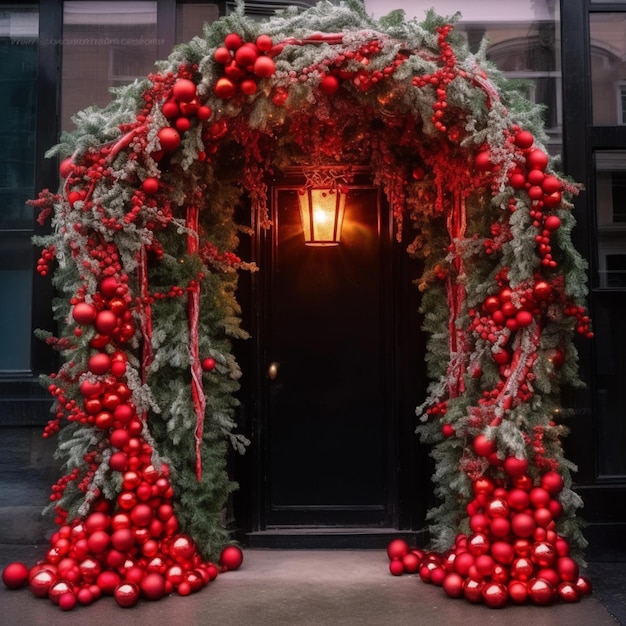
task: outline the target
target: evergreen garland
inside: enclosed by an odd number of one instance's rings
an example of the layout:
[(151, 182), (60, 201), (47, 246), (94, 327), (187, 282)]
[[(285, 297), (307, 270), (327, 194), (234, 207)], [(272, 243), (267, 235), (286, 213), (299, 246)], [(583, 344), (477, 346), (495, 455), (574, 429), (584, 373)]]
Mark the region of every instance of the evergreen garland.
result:
[[(46, 381), (56, 403), (46, 436), (62, 430), (58, 451), (68, 472), (52, 490), (60, 525), (77, 524), (94, 510), (116, 514), (130, 490), (128, 472), (137, 471), (165, 504), (174, 503), (177, 516), (167, 537), (180, 530), (192, 536), (204, 558), (214, 558), (227, 540), (220, 514), (233, 485), (225, 469), (227, 442), (242, 451), (248, 441), (236, 433), (234, 420), (239, 373), (230, 342), (244, 337), (235, 296), (237, 271), (256, 269), (235, 255), (242, 229), (233, 222), (234, 208), (245, 193), (261, 226), (268, 226), (266, 176), (288, 165), (368, 165), (388, 197), (400, 241), (408, 219), (414, 238), (408, 253), (424, 260), (424, 275), (419, 279), (428, 345), (429, 396), (418, 410), (420, 438), (433, 445), (435, 491), (442, 503), (429, 513), (434, 547), (447, 550), (496, 491), (552, 485), (557, 533), (578, 549), (584, 545), (575, 513), (581, 502), (570, 488), (572, 464), (563, 458), (560, 389), (578, 383), (573, 333), (591, 334), (583, 304), (586, 293), (585, 263), (571, 245), (571, 198), (578, 188), (550, 166), (540, 114), (485, 58), (485, 47), (473, 55), (453, 25), (459, 17), (443, 18), (430, 11), (420, 23), (396, 11), (376, 22), (358, 0), (335, 4), (322, 2), (303, 13), (291, 8), (262, 23), (245, 17), (243, 7), (205, 28), (203, 36), (177, 47), (150, 77), (114, 91), (114, 98), (105, 109), (89, 108), (75, 116), (76, 131), (65, 135), (48, 156), (62, 156), (60, 191), (44, 191), (33, 204), (52, 217), (52, 235), (36, 240), (44, 249), (38, 268), (43, 275), (56, 259), (53, 281), (61, 295), (54, 305), (61, 336), (46, 338), (62, 352), (63, 366)], [(111, 362), (97, 368), (90, 359), (105, 354)], [(522, 463), (523, 470), (508, 471), (508, 460)], [(114, 312), (110, 329), (98, 316)], [(116, 436), (126, 443), (121, 461)], [(130, 430), (130, 445), (118, 430)]]

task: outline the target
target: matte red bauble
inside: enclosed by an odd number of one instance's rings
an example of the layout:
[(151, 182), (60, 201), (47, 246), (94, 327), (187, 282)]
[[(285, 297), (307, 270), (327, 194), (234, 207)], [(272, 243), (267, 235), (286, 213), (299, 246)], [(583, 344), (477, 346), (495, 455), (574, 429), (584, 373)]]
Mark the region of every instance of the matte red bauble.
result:
[(182, 102), (191, 102), (196, 96), (196, 85), (189, 79), (180, 78), (176, 80), (172, 88), (172, 95), (178, 100)]
[(579, 577), (579, 568), (577, 562), (568, 556), (564, 556), (557, 559), (556, 564), (556, 568), (562, 581), (571, 582), (576, 582)]
[(125, 608), (133, 607), (138, 602), (140, 595), (140, 590), (137, 584), (130, 582), (123, 582), (116, 587), (113, 594), (116, 601), (119, 606)]
[(140, 586), (141, 592), (144, 597), (149, 600), (158, 600), (162, 598), (165, 592), (165, 579), (163, 575), (155, 572), (148, 573), (141, 581)]
[(60, 595), (58, 599), (57, 603), (60, 609), (66, 611), (72, 610), (77, 604), (77, 597), (73, 591), (69, 591)]
[(510, 543), (503, 541), (495, 541), (491, 547), (491, 554), (495, 561), (504, 565), (509, 565), (513, 562), (515, 555), (514, 548)]
[(404, 572), (404, 567), (402, 559), (398, 558), (395, 558), (390, 560), (389, 566), (389, 570), (392, 575), (397, 576), (401, 576)]
[(484, 603), (490, 608), (502, 608), (508, 603), (508, 593), (507, 589), (504, 585), (499, 583), (489, 582), (482, 588), (482, 595)]
[(463, 576), (467, 576), (469, 571), (470, 567), (474, 565), (474, 557), (471, 553), (467, 552), (458, 553), (454, 561), (454, 566), (455, 572)]
[(159, 182), (157, 178), (153, 177), (147, 177), (142, 183), (142, 188), (145, 193), (149, 194), (153, 194), (157, 192), (159, 188)]
[[(179, 105), (176, 101), (172, 100), (168, 100), (161, 106), (161, 111), (165, 117), (169, 119), (176, 118), (180, 113), (180, 109)], [(149, 191), (145, 189), (143, 190), (147, 193), (154, 193)]]
[(563, 489), (564, 483), (563, 479), (559, 473), (555, 471), (550, 471), (542, 476), (541, 481), (541, 485), (550, 495), (554, 497), (558, 495)]
[(518, 604), (523, 604), (527, 601), (528, 593), (527, 583), (519, 580), (512, 580), (508, 585), (508, 589), (509, 597), (513, 603)]
[(261, 78), (265, 78), (269, 77), (273, 75), (275, 71), (275, 63), (270, 57), (266, 56), (260, 56), (255, 60), (253, 67), (253, 71), (255, 75)]
[(238, 569), (241, 565), (243, 561), (243, 554), (240, 548), (236, 546), (228, 546), (223, 549), (220, 558), (220, 564), (228, 570), (230, 571)]
[(486, 171), (490, 170), (492, 166), (491, 157), (490, 153), (487, 151), (480, 151), (476, 156), (474, 160), (474, 164), (476, 169), (480, 171)]
[(461, 598), (463, 595), (463, 586), (464, 578), (457, 573), (452, 573), (448, 573), (445, 577), (442, 584), (443, 589), (447, 596), (451, 598)]
[(496, 451), (496, 445), (494, 441), (489, 439), (483, 434), (478, 434), (474, 439), (472, 444), (474, 452), (479, 456), (487, 457), (492, 453)]
[(546, 153), (539, 149), (534, 149), (527, 154), (526, 159), (526, 163), (529, 169), (536, 169), (545, 170), (549, 162), (549, 158)]
[(97, 530), (89, 536), (88, 540), (87, 540), (89, 548), (92, 552), (98, 554), (104, 552), (108, 547), (110, 542), (110, 538), (109, 534), (105, 531), (101, 530)]
[(92, 305), (85, 302), (81, 302), (74, 305), (72, 312), (72, 316), (75, 321), (79, 324), (83, 325), (87, 325), (93, 323), (96, 317), (97, 313), (96, 308)]
[(387, 548), (387, 552), (389, 559), (400, 559), (404, 557), (409, 551), (409, 546), (407, 542), (403, 539), (394, 539), (388, 544)]
[(402, 563), (404, 567), (404, 571), (409, 574), (413, 574), (418, 572), (420, 563), (420, 560), (417, 555), (412, 552), (408, 552), (402, 559)]
[(121, 528), (114, 531), (111, 536), (111, 543), (115, 549), (123, 552), (127, 552), (134, 546), (134, 536), (132, 530), (129, 528)]
[(214, 89), (215, 95), (222, 99), (228, 99), (233, 97), (236, 92), (236, 87), (232, 80), (225, 77), (220, 77), (216, 82)]
[(211, 371), (215, 368), (216, 364), (216, 360), (211, 357), (206, 357), (208, 358), (203, 359), (201, 365), (203, 370), (207, 372)]
[(108, 354), (102, 352), (91, 356), (88, 361), (88, 368), (93, 374), (98, 375), (102, 375), (106, 374), (109, 370), (111, 366), (111, 359)]
[(529, 506), (530, 500), (528, 492), (522, 489), (514, 488), (507, 494), (507, 501), (510, 507), (514, 510), (520, 512), (524, 510)]
[(154, 513), (152, 508), (150, 505), (143, 503), (138, 503), (131, 511), (130, 515), (131, 519), (135, 525), (140, 527), (144, 527), (149, 525), (153, 518)]
[(157, 136), (162, 150), (169, 152), (175, 151), (179, 147), (181, 140), (180, 135), (176, 129), (169, 127), (165, 127), (158, 130)]
[(23, 562), (12, 562), (5, 567), (2, 572), (2, 581), (8, 589), (17, 589), (23, 586), (28, 582), (29, 574), (29, 569)]
[(324, 94), (328, 95), (332, 95), (338, 91), (340, 84), (338, 79), (333, 75), (327, 75), (320, 81), (320, 89)]
[(258, 49), (264, 52), (268, 52), (273, 46), (273, 42), (270, 36), (266, 34), (262, 34), (257, 37), (256, 41), (256, 45)]
[(555, 589), (550, 583), (543, 579), (539, 578), (535, 578), (528, 582), (528, 594), (530, 601), (534, 604), (543, 606), (551, 604), (554, 600), (555, 596)]
[(117, 316), (111, 310), (103, 310), (97, 313), (94, 323), (97, 331), (107, 336), (113, 332), (117, 326), (118, 320)]
[(533, 145), (534, 141), (534, 137), (530, 132), (526, 131), (521, 131), (515, 134), (514, 142), (516, 146), (522, 149), (528, 149)]
[(259, 55), (259, 51), (256, 45), (248, 42), (239, 47), (234, 54), (234, 58), (239, 66), (246, 68), (254, 64)]
[(109, 459), (109, 467), (114, 471), (120, 472), (124, 472), (128, 467), (128, 457), (126, 453), (121, 451), (119, 451), (112, 454)]
[(90, 514), (86, 519), (84, 525), (86, 532), (90, 534), (98, 530), (106, 530), (109, 526), (110, 522), (110, 518), (107, 514), (102, 512), (97, 511)]
[(221, 46), (216, 49), (214, 53), (214, 57), (215, 61), (221, 64), (226, 64), (230, 62), (233, 58), (230, 50), (226, 46)]
[(118, 289), (120, 285), (118, 281), (115, 277), (111, 276), (105, 276), (100, 283), (99, 287), (100, 291), (105, 297), (110, 298), (114, 297), (117, 293)]
[[(545, 229), (552, 232), (557, 230), (561, 225), (561, 221), (559, 217), (555, 215), (550, 215), (545, 218), (543, 225)], [(551, 474), (557, 472), (548, 472)]]
[(243, 43), (241, 36), (236, 33), (229, 33), (224, 40), (224, 45), (227, 49), (231, 50), (235, 50), (240, 47)]
[(66, 157), (61, 163), (59, 167), (59, 172), (60, 176), (64, 179), (68, 177), (72, 173), (73, 167), (73, 161), (72, 157)]
[(518, 537), (527, 538), (532, 536), (536, 528), (536, 523), (533, 517), (526, 513), (518, 513), (512, 517), (511, 522), (512, 532)]

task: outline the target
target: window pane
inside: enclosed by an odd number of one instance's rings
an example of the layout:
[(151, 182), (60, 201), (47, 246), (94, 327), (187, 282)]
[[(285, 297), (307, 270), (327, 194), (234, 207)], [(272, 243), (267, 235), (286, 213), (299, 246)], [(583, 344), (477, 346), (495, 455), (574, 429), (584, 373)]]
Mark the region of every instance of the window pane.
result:
[(596, 125), (617, 125), (626, 123), (626, 64), (624, 60), (626, 56), (626, 13), (590, 13), (591, 68), (592, 88), (593, 122)]
[(64, 7), (63, 63), (62, 82), (62, 130), (73, 130), (71, 116), (90, 105), (105, 106), (110, 100), (109, 87), (127, 84), (136, 78), (144, 77), (153, 70), (157, 57), (156, 20), (156, 1), (113, 2), (65, 1)]
[(626, 151), (596, 151), (595, 155), (596, 177), (596, 220), (597, 224), (598, 284), (600, 288), (626, 288), (626, 265), (624, 261), (626, 257)]
[(193, 37), (202, 35), (202, 30), (205, 23), (209, 24), (215, 21), (219, 16), (219, 6), (214, 3), (203, 3), (197, 4), (183, 3), (179, 3), (177, 7), (176, 36), (176, 43), (184, 43), (190, 41)]
[(626, 446), (626, 422), (624, 418), (626, 411), (626, 352), (623, 348), (626, 344), (626, 326), (623, 321), (626, 304), (626, 290), (622, 292), (602, 293), (596, 295), (594, 306), (594, 337), (597, 401), (595, 405), (598, 412), (595, 421), (598, 427), (598, 452), (599, 474), (605, 476), (626, 475), (626, 457), (624, 453)]
[(18, 8), (0, 9), (0, 77), (2, 84), (0, 91), (0, 138), (3, 148), (0, 152), (0, 292), (4, 295), (0, 300), (0, 375), (7, 374), (25, 373), (30, 370), (32, 273), (34, 252), (30, 242), (33, 226), (33, 209), (24, 203), (34, 196), (35, 161), (37, 60), (38, 50), (38, 4), (25, 4)]

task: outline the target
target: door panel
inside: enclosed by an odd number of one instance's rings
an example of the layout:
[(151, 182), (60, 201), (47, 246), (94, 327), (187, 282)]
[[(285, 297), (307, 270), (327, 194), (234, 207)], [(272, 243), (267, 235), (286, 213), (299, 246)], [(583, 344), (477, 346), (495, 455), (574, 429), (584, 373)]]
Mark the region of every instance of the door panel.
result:
[(388, 287), (391, 269), (388, 254), (388, 234), (381, 233), (381, 204), (378, 189), (371, 187), (351, 188), (347, 201), (341, 245), (333, 247), (306, 247), (304, 242), (295, 188), (279, 188), (273, 192), (275, 225), (272, 231), (272, 256), (269, 301), (269, 332), (265, 366), (275, 363), (276, 377), (267, 381), (266, 525), (389, 525), (391, 482), (390, 466), (393, 421), (388, 390), (391, 372)]

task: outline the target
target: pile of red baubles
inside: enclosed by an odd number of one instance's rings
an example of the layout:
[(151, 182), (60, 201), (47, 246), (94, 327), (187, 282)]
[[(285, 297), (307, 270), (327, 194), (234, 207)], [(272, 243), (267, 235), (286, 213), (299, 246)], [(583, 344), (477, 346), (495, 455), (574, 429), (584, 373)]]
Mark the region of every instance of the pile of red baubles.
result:
[(1, 577), (8, 589), (17, 589), (27, 585), (36, 597), (47, 598), (64, 610), (71, 610), (77, 605), (89, 605), (102, 596), (113, 596), (118, 605), (125, 608), (134, 606), (141, 598), (154, 601), (175, 592), (183, 597), (197, 591), (216, 578), (219, 572), (238, 569), (243, 560), (243, 554), (237, 546), (224, 547), (218, 567), (202, 559), (192, 538), (178, 531), (178, 521), (171, 504), (172, 491), (165, 471), (159, 472), (150, 465), (123, 472), (123, 490), (118, 496), (116, 506), (101, 500), (93, 512), (83, 520), (61, 526), (51, 539), (48, 551), (44, 559), (30, 568), (18, 561), (7, 565)]
[(225, 38), (222, 46), (217, 48), (214, 53), (214, 58), (216, 62), (224, 66), (224, 75), (217, 80), (214, 86), (214, 92), (220, 99), (229, 99), (238, 93), (245, 95), (253, 95), (257, 90), (257, 79), (267, 78), (273, 75), (275, 71), (275, 64), (272, 57), (274, 52), (272, 39), (267, 35), (259, 35), (255, 42), (244, 42), (240, 35), (236, 33), (229, 33)]
[(474, 480), (472, 484), (474, 497), (467, 505), (467, 510), (470, 533), (457, 535), (454, 546), (443, 554), (412, 548), (402, 539), (395, 539), (388, 545), (389, 569), (394, 576), (405, 573), (418, 574), (422, 581), (440, 586), (450, 598), (464, 598), (472, 603), (483, 603), (492, 608), (501, 608), (509, 603), (522, 604), (548, 605), (558, 600), (565, 602), (576, 602), (591, 591), (591, 583), (580, 574), (578, 565), (570, 555), (569, 541), (556, 533), (556, 522), (562, 514), (562, 506), (558, 497), (563, 488), (563, 480), (558, 472), (547, 471), (536, 486), (526, 473), (527, 465), (526, 460), (509, 457), (503, 466), (509, 477), (506, 481), (495, 481), (485, 477)]

